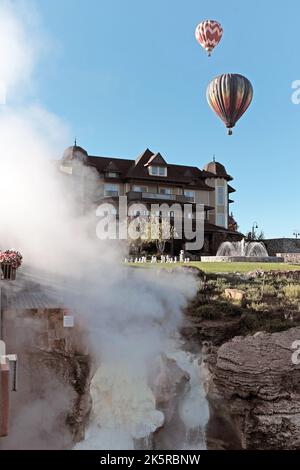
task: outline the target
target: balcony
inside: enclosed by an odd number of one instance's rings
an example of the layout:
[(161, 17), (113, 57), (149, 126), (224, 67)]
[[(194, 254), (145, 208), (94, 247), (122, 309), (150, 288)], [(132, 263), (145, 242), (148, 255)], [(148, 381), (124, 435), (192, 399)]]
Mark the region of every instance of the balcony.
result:
[(147, 192), (129, 191), (126, 195), (128, 199), (128, 201), (170, 201), (180, 203), (194, 203), (194, 198), (185, 196), (185, 195), (168, 194), (154, 193)]
[(117, 191), (109, 190), (105, 190), (104, 197), (105, 198), (113, 197), (117, 197), (119, 196), (119, 192)]

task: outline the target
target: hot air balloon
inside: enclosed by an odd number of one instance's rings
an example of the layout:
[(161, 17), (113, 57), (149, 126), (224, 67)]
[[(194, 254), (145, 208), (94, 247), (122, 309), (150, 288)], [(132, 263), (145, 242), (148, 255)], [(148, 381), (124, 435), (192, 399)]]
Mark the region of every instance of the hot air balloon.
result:
[(217, 46), (221, 39), (223, 33), (223, 29), (220, 23), (214, 20), (204, 20), (196, 27), (195, 34), (196, 39), (203, 48), (208, 52), (208, 56), (211, 57), (211, 53), (215, 46)]
[(228, 129), (228, 135), (232, 134), (232, 129), (250, 105), (253, 95), (253, 88), (249, 80), (245, 77), (239, 74), (223, 74), (213, 79), (209, 84), (207, 90), (207, 101), (212, 109), (223, 121)]

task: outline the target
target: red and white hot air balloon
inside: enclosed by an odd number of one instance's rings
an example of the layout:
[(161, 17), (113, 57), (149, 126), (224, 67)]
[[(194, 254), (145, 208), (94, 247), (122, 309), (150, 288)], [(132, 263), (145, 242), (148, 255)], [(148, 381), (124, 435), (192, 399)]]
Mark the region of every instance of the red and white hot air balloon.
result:
[(208, 52), (209, 58), (213, 49), (217, 46), (221, 39), (223, 33), (223, 29), (220, 23), (214, 20), (204, 20), (196, 27), (195, 34), (196, 39), (201, 46)]

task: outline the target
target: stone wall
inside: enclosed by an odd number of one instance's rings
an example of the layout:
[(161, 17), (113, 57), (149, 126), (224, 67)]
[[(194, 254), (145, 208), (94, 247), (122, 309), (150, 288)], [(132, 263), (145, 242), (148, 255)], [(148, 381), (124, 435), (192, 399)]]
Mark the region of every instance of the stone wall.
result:
[(276, 239), (268, 239), (264, 240), (264, 243), (270, 256), (276, 256), (277, 253), (300, 253), (300, 239), (290, 238), (280, 238)]
[(284, 259), (279, 256), (271, 257), (273, 256), (263, 257), (259, 257), (251, 256), (253, 257), (239, 256), (201, 256), (201, 261), (204, 262), (233, 262), (231, 263), (240, 262), (244, 262), (251, 263), (249, 262), (258, 263), (278, 263), (284, 261), (282, 260)]
[[(8, 438), (1, 440), (0, 449), (11, 449), (17, 446), (21, 449), (71, 449), (75, 443), (83, 439), (86, 425), (90, 410), (90, 400), (89, 387), (92, 371), (91, 359), (87, 347), (86, 332), (77, 317), (73, 328), (64, 328), (64, 315), (71, 313), (60, 308), (36, 308), (17, 310), (10, 308), (3, 311), (3, 334), (6, 342), (8, 353), (12, 351), (18, 355), (18, 391), (11, 394), (11, 403), (10, 430)], [(45, 412), (44, 419), (40, 419)]]
[(300, 253), (279, 253), (276, 255), (284, 260), (284, 262), (292, 264), (300, 264)]

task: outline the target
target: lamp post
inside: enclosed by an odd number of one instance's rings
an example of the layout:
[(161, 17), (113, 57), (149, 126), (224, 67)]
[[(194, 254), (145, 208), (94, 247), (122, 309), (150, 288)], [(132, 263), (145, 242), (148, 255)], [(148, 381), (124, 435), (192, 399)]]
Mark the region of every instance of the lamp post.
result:
[(293, 235), (297, 240), (299, 236), (300, 238), (300, 234), (296, 229), (293, 233)]
[(255, 230), (258, 229), (258, 225), (257, 222), (253, 222), (251, 236), (253, 241), (255, 238)]

